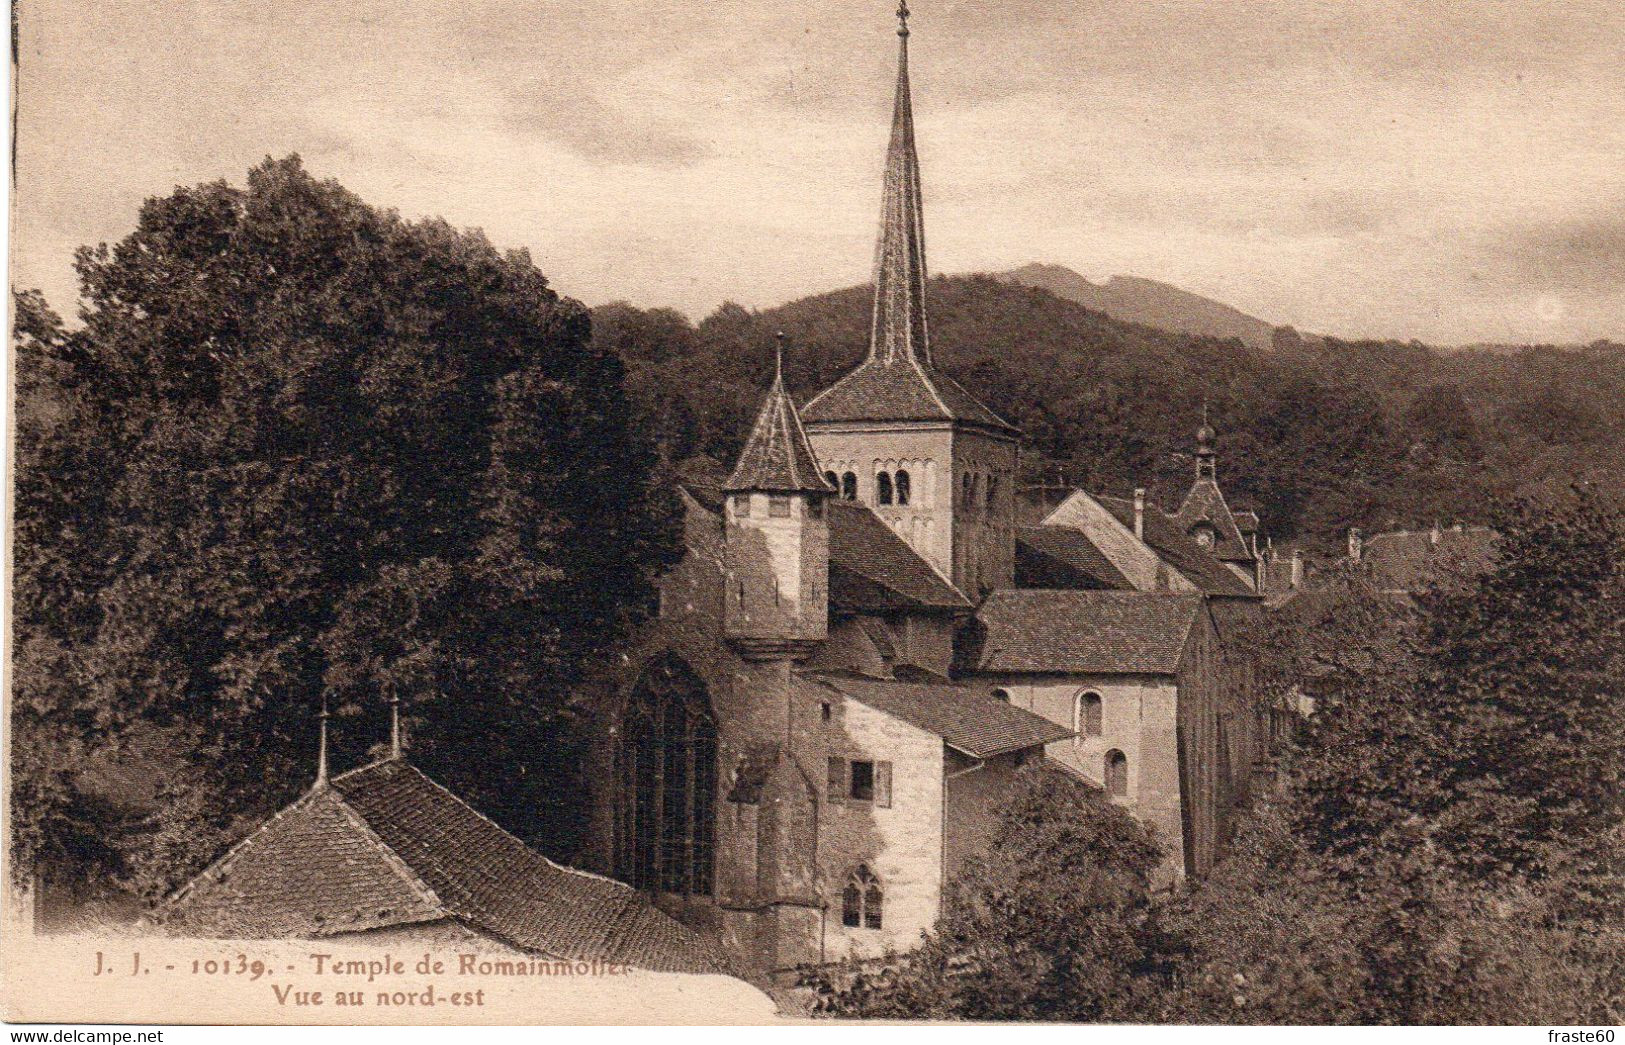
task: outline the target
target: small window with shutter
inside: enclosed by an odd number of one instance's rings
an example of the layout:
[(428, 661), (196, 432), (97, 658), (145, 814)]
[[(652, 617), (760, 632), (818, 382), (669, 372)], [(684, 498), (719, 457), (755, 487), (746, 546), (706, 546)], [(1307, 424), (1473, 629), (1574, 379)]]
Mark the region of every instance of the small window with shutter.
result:
[(879, 761), (874, 764), (874, 802), (877, 807), (889, 808), (892, 803), (892, 764), (888, 761)]
[(848, 784), (847, 779), (847, 764), (845, 759), (830, 757), (828, 761), (828, 771), (827, 800), (832, 803), (845, 803)]

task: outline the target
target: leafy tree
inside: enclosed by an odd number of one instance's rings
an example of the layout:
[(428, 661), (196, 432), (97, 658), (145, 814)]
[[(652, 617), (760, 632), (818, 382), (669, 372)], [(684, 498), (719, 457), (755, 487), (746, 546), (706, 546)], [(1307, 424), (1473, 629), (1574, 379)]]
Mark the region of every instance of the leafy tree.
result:
[[(173, 884), (229, 838), (310, 784), (318, 710), (326, 699), (335, 709), (334, 764), (341, 768), (377, 751), (387, 734), (387, 700), (401, 698), (413, 760), (522, 836), (567, 856), (580, 823), (575, 684), (586, 661), (605, 655), (648, 602), (648, 572), (673, 558), (674, 507), (650, 485), (654, 453), (632, 421), (619, 356), (591, 343), (588, 312), (554, 293), (523, 252), (499, 254), (482, 236), (376, 209), (289, 159), (258, 165), (242, 189), (217, 181), (145, 203), (136, 230), (118, 244), (79, 251), (83, 328), (67, 333), (30, 303), (18, 340), (29, 370), (28, 414), (63, 418), (20, 453), (18, 481), (18, 751), (73, 735), (96, 745), (159, 729), (174, 739), (162, 810), (131, 858), (135, 883), (150, 890)], [(40, 857), (62, 875), (88, 872), (62, 853), (49, 763), (17, 774), (14, 809), (24, 858)]]

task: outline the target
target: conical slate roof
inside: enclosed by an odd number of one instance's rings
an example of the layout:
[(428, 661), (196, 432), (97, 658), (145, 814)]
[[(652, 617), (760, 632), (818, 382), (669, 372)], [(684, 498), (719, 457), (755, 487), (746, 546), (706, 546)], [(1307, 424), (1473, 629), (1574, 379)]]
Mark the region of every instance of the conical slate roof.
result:
[(860, 366), (808, 403), (803, 413), (807, 422), (923, 420), (959, 420), (1008, 431), (1015, 431), (955, 381), (935, 371), (931, 361), (925, 301), (926, 268), (919, 164), (915, 145), (907, 61), (907, 4), (900, 8), (900, 46), (893, 121), (884, 178), (882, 210), (875, 265), (872, 331), (868, 357)]
[(834, 493), (822, 476), (794, 403), (784, 389), (781, 366), (776, 369), (774, 381), (732, 474), (723, 488), (727, 491), (801, 492), (827, 494)]

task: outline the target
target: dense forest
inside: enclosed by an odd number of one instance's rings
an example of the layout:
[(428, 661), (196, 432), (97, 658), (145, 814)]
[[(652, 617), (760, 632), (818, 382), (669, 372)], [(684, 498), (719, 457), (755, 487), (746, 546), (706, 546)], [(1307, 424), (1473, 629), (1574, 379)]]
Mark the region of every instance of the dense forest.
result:
[[(1284, 327), (1268, 352), (1227, 340), (1177, 335), (1112, 319), (1039, 289), (1010, 285), (987, 276), (935, 277), (928, 291), (934, 361), (1025, 432), (1024, 465), (1028, 482), (1063, 478), (1106, 494), (1143, 486), (1172, 508), (1189, 483), (1191, 439), (1206, 403), (1220, 435), (1220, 476), (1233, 503), (1258, 509), (1271, 536), (1328, 544), (1352, 524), (1374, 529), (1448, 521), (1485, 522), (1490, 504), (1574, 480), (1622, 478), (1618, 447), (1625, 439), (1625, 345), (1602, 341), (1582, 349), (1537, 346), (1516, 351), (1437, 351), (1419, 344), (1298, 338)], [(854, 287), (755, 312), (727, 303), (696, 325), (675, 311), (610, 304), (594, 309), (594, 337), (627, 363), (630, 387), (669, 462), (701, 452), (727, 461), (737, 449), (771, 373), (774, 332), (787, 333), (786, 379), (802, 401), (837, 379), (866, 349), (871, 303), (868, 287)]]

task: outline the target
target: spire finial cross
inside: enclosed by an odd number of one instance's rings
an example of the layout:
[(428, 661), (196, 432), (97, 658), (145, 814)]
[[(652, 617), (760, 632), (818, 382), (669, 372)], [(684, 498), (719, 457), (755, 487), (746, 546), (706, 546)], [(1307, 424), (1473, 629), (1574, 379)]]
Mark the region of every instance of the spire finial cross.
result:
[(900, 0), (898, 9), (896, 13), (899, 20), (899, 27), (897, 31), (900, 37), (906, 37), (910, 34), (907, 25), (907, 21), (910, 16), (907, 0)]

